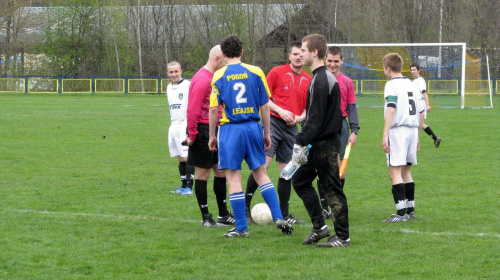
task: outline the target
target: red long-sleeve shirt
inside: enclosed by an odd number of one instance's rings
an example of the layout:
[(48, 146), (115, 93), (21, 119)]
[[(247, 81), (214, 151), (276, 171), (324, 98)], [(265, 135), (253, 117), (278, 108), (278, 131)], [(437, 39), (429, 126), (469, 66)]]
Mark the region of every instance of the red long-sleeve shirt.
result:
[(210, 108), (210, 94), (212, 90), (210, 86), (210, 83), (214, 74), (202, 67), (193, 77), (191, 80), (191, 84), (189, 87), (189, 93), (187, 113), (187, 119), (189, 139), (195, 141), (198, 134), (198, 123), (208, 124), (208, 111)]
[(192, 78), (189, 90), (188, 106), (187, 111), (187, 124), (189, 139), (194, 141), (196, 139), (198, 132), (198, 124), (200, 123), (209, 125), (209, 111), (211, 88), (211, 81), (213, 77), (213, 73), (202, 67)]

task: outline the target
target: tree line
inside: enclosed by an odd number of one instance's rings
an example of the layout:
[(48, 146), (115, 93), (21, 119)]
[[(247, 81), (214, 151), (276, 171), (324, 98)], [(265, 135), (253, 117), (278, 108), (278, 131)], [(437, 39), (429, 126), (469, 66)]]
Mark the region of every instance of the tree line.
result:
[(261, 66), (265, 70), (269, 70), (272, 66), (286, 62), (286, 49), (289, 43), (311, 33), (322, 33), (331, 43), (391, 43), (464, 42), (478, 54), (489, 53), (492, 76), (500, 76), (500, 32), (499, 0), (309, 0), (275, 1), (271, 0), (239, 1), (221, 0), (217, 1), (135, 0), (1, 0), (0, 5), (0, 39), (1, 75), (132, 76), (165, 75), (166, 62), (176, 60), (182, 63), (187, 73), (193, 73), (206, 62), (208, 51), (224, 37), (230, 34), (238, 35), (245, 43), (244, 61)]

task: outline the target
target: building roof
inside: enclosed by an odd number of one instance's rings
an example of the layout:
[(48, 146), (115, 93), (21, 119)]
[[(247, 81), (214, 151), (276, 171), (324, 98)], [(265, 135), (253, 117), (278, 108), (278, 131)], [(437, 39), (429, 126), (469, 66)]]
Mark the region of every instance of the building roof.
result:
[(329, 27), (328, 20), (324, 18), (314, 11), (313, 11), (309, 5), (305, 5), (302, 9), (296, 13), (288, 20), (287, 20), (267, 34), (260, 40), (260, 45), (263, 47), (276, 47), (287, 46), (292, 42), (297, 41), (301, 41), (302, 38), (309, 34), (322, 34), (326, 37), (328, 41), (331, 40), (339, 43), (343, 43), (347, 42), (342, 33), (338, 29)]

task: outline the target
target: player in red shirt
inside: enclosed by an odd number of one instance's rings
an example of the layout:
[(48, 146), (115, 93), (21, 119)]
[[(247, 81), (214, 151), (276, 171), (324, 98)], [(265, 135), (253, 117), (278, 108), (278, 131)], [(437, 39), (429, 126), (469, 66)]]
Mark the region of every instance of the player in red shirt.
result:
[[(271, 131), (272, 147), (266, 153), (266, 167), (267, 169), (275, 154), (280, 172), (292, 158), (292, 151), (295, 137), (298, 133), (297, 124), (305, 119), (305, 111), (307, 95), (307, 91), (312, 77), (303, 70), (303, 60), (300, 55), (301, 42), (291, 44), (288, 56), (291, 63), (272, 68), (266, 77), (271, 93), (270, 103), (271, 125)], [(288, 206), (291, 192), (291, 180), (286, 180), (283, 178), (279, 178), (277, 191), (278, 193), (281, 212), (285, 220), (290, 223), (305, 223), (296, 219), (289, 212)], [(258, 187), (252, 174), (250, 175), (247, 182), (246, 195), (247, 218), (250, 222), (250, 212), (251, 200)]]

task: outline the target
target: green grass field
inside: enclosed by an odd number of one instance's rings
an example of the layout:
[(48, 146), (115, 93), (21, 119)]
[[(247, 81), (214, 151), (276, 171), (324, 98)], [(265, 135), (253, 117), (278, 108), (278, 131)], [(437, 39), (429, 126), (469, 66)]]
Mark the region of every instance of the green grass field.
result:
[[(166, 98), (153, 95), (105, 96), (0, 94), (0, 279), (500, 279), (500, 216), (498, 210), (500, 199), (500, 109), (461, 109), (433, 108), (427, 122), (442, 139), (441, 147), (436, 150), (427, 134), (422, 134), (418, 165), (412, 169), (416, 186), (416, 220), (400, 224), (386, 224), (380, 222), (395, 212), (384, 154), (381, 147), (383, 112), (382, 107), (360, 107), (359, 112), (361, 130), (350, 156), (345, 187), (350, 213), (351, 248), (316, 248), (300, 244), (312, 228), (304, 207), (296, 195), (292, 194), (290, 210), (295, 216), (309, 222), (304, 225), (296, 225), (293, 235), (285, 236), (273, 226), (250, 225), (250, 239), (227, 239), (221, 236), (230, 228), (209, 229), (200, 226), (201, 218), (195, 196), (183, 197), (168, 192), (179, 185), (177, 159), (169, 157), (166, 138), (169, 121)], [(268, 174), (276, 184), (278, 176), (276, 164), (272, 164)], [(216, 215), (216, 205), (213, 193), (209, 192), (209, 209)], [(256, 195), (254, 203), (262, 202), (262, 196)], [(249, 172), (245, 167), (243, 171), (245, 181)]]

